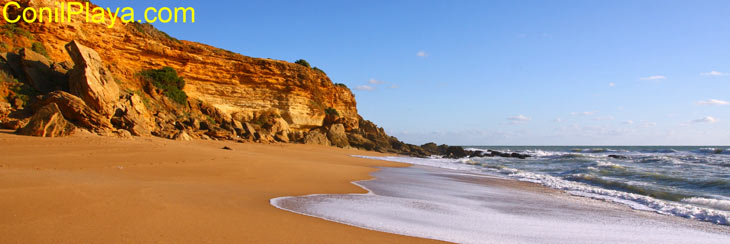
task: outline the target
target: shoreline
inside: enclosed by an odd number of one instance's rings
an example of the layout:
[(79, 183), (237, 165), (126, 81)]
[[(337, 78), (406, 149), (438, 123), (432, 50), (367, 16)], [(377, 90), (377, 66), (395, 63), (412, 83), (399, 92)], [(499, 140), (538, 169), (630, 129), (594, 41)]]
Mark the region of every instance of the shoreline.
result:
[[(689, 241), (697, 243), (719, 243), (730, 240), (730, 229), (715, 224), (633, 209), (627, 206), (596, 199), (576, 196), (532, 182), (525, 182), (496, 175), (482, 174), (418, 165), (402, 168), (385, 168), (372, 174), (374, 179), (351, 182), (369, 192), (349, 194), (315, 194), (275, 198), (270, 203), (280, 209), (308, 216), (371, 230), (430, 239), (463, 243), (519, 243), (526, 242), (549, 243), (579, 240), (588, 243), (610, 241), (637, 243), (685, 243)], [(449, 191), (457, 191), (472, 197), (449, 196)], [(451, 184), (455, 186), (443, 191), (427, 191)], [(477, 191), (469, 191), (470, 184), (478, 185)], [(439, 182), (430, 185), (420, 186), (427, 181)], [(443, 198), (433, 196), (440, 194), (448, 196)], [(453, 198), (464, 198), (453, 202), (449, 202)], [(451, 179), (444, 182), (441, 176)], [(567, 228), (550, 226), (556, 224)], [(469, 229), (468, 225), (480, 228)], [(468, 198), (480, 199), (475, 202)], [(484, 209), (481, 205), (491, 205)], [(471, 215), (481, 216), (475, 219)], [(425, 191), (429, 193), (416, 194)]]
[[(0, 155), (0, 209), (0, 233), (6, 243), (101, 243), (158, 242), (193, 243), (205, 242), (226, 243), (256, 242), (261, 243), (286, 243), (299, 242), (336, 243), (344, 241), (356, 243), (390, 242), (407, 243), (437, 243), (441, 242), (373, 231), (308, 217), (281, 210), (269, 204), (270, 198), (324, 192), (335, 194), (362, 193), (363, 189), (349, 183), (353, 181), (373, 178), (369, 175), (380, 167), (408, 167), (404, 164), (354, 158), (352, 154), (381, 155), (377, 153), (320, 146), (285, 144), (241, 144), (225, 141), (202, 141), (180, 142), (157, 138), (124, 139), (94, 136), (74, 136), (66, 138), (41, 138), (18, 136), (0, 130)], [(223, 146), (229, 146), (234, 151), (222, 150)]]

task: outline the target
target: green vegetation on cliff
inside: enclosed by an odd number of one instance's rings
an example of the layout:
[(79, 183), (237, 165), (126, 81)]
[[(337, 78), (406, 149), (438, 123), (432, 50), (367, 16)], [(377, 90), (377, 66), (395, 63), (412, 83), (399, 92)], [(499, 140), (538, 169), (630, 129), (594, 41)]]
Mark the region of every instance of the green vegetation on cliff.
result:
[(51, 59), (45, 47), (42, 43), (38, 42), (33, 42), (31, 48), (31, 50), (35, 52), (40, 54), (49, 59)]
[(0, 33), (10, 38), (12, 38), (17, 35), (25, 37), (31, 40), (33, 39), (33, 34), (28, 31), (20, 27), (19, 27), (15, 24), (7, 23), (9, 24), (2, 25), (0, 28), (1, 29)]
[(180, 104), (185, 104), (187, 100), (187, 94), (183, 90), (185, 83), (184, 79), (178, 76), (178, 74), (176, 70), (170, 67), (164, 67), (160, 69), (150, 69), (142, 71), (138, 75), (143, 79), (158, 88), (163, 90), (164, 95), (176, 102)]
[(311, 66), (307, 61), (303, 59), (298, 59), (300, 60), (296, 60), (295, 63), (306, 67), (309, 68), (311, 68)]

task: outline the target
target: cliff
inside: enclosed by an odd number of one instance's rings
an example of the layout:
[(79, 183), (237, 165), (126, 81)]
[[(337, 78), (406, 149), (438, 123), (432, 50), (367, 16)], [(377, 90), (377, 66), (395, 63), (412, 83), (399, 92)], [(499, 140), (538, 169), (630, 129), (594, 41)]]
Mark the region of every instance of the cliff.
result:
[[(0, 72), (0, 127), (17, 130), (19, 134), (39, 136), (63, 136), (83, 131), (110, 136), (157, 136), (177, 140), (210, 139), (268, 143), (272, 142), (320, 144), (423, 156), (444, 152), (406, 144), (387, 134), (373, 123), (358, 116), (354, 95), (346, 86), (333, 83), (323, 71), (303, 65), (276, 60), (249, 57), (195, 42), (177, 40), (149, 25), (134, 23), (124, 24), (118, 19), (114, 28), (82, 21), (80, 14), (71, 22), (57, 23), (9, 24), (0, 19)], [(56, 0), (25, 0), (20, 2), (23, 7), (55, 6)], [(3, 5), (8, 1), (0, 0)]]
[[(355, 99), (350, 90), (345, 87), (337, 86), (323, 73), (297, 64), (276, 60), (248, 57), (199, 43), (177, 40), (155, 29), (151, 26), (135, 23), (123, 24), (119, 19), (112, 29), (103, 24), (88, 23), (83, 21), (84, 15), (75, 15), (72, 23), (17, 24), (34, 35), (33, 40), (22, 40), (21, 38), (4, 36), (0, 37), (7, 44), (4, 51), (11, 51), (17, 47), (30, 46), (32, 42), (43, 43), (52, 62), (72, 61), (63, 46), (74, 40), (98, 52), (108, 68), (125, 89), (140, 90), (143, 86), (134, 75), (143, 70), (168, 66), (174, 68), (186, 82), (185, 91), (190, 98), (208, 103), (226, 113), (250, 119), (257, 113), (273, 109), (280, 111), (282, 116), (294, 130), (303, 130), (322, 126), (326, 108), (334, 108), (353, 125), (357, 124), (357, 111)], [(31, 5), (36, 7), (45, 6), (54, 7), (56, 0), (36, 0), (32, 1), (20, 1), (23, 6)]]

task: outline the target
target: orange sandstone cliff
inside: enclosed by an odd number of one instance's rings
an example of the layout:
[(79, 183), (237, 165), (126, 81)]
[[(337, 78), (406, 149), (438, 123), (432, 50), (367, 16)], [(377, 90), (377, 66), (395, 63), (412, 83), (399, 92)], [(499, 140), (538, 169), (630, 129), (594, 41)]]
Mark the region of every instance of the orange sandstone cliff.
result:
[[(118, 20), (113, 28), (108, 28), (105, 24), (83, 23), (83, 15), (74, 15), (74, 20), (70, 23), (23, 24), (34, 36), (34, 41), (44, 44), (51, 60), (55, 62), (71, 61), (63, 46), (73, 40), (97, 51), (105, 62), (108, 68), (121, 82), (125, 88), (138, 89), (142, 86), (134, 76), (141, 70), (166, 66), (174, 68), (187, 82), (185, 90), (189, 97), (208, 103), (229, 114), (239, 113), (245, 118), (251, 118), (258, 112), (274, 109), (279, 110), (293, 129), (307, 129), (322, 126), (326, 108), (334, 108), (344, 117), (357, 124), (357, 111), (355, 99), (351, 91), (345, 87), (337, 86), (324, 74), (303, 66), (283, 61), (248, 57), (199, 43), (176, 40), (150, 26), (133, 23), (125, 24)], [(36, 6), (54, 7), (56, 0), (36, 0), (23, 2)]]
[[(63, 136), (73, 132), (67, 125), (74, 125), (80, 129), (105, 135), (138, 136), (154, 135), (174, 139), (223, 139), (244, 141), (313, 143), (391, 152), (408, 153), (422, 156), (430, 153), (416, 146), (405, 144), (390, 136), (371, 122), (363, 120), (358, 114), (354, 95), (346, 86), (334, 84), (325, 73), (303, 65), (276, 60), (248, 57), (203, 44), (175, 39), (149, 25), (136, 23), (123, 24), (118, 18), (113, 28), (83, 21), (83, 15), (76, 15), (72, 22), (56, 23), (25, 23), (9, 24), (1, 20), (0, 73), (3, 82), (0, 86), (0, 122), (5, 128), (20, 129), (34, 125), (39, 128), (25, 128), (27, 134)], [(171, 66), (184, 81), (182, 89), (187, 96), (182, 103), (176, 103), (165, 96), (166, 92), (150, 84), (149, 80), (139, 77), (141, 72)], [(56, 0), (18, 0), (23, 7), (56, 7)], [(61, 126), (49, 129), (50, 118)], [(9, 1), (0, 0), (3, 5)]]

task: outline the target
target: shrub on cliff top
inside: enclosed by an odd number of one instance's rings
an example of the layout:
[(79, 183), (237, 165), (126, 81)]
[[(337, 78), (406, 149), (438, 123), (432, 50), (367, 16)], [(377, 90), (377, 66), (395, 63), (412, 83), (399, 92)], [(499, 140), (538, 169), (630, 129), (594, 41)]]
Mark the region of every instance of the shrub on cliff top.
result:
[(163, 90), (164, 95), (176, 102), (181, 104), (185, 104), (187, 100), (187, 96), (183, 89), (185, 85), (185, 82), (183, 78), (178, 76), (178, 74), (173, 68), (169, 67), (164, 67), (160, 69), (150, 69), (142, 71), (138, 74), (142, 79)]
[(326, 75), (326, 73), (321, 69), (315, 66), (316, 67), (311, 68), (314, 70), (321, 73)]
[(342, 83), (336, 83), (333, 85), (345, 88), (348, 88), (347, 85), (346, 85)]
[(307, 61), (303, 59), (298, 59), (300, 60), (295, 61), (295, 63), (306, 67), (309, 68), (311, 68), (311, 66)]

